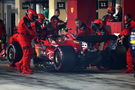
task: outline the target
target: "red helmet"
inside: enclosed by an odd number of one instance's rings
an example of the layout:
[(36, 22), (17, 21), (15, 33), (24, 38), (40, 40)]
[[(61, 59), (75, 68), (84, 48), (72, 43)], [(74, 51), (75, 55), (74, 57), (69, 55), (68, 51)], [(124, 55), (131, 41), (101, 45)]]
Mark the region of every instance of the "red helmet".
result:
[(101, 19), (98, 19), (94, 20), (94, 21), (91, 25), (91, 29), (97, 32), (103, 25), (103, 23)]
[(100, 19), (96, 19), (95, 21), (94, 19), (94, 24), (102, 24), (102, 20)]
[(31, 21), (35, 21), (37, 19), (37, 15), (36, 11), (32, 9), (28, 9), (26, 13), (26, 15), (30, 20)]
[(108, 12), (109, 13), (113, 14), (115, 9), (113, 8), (115, 7), (110, 6), (107, 8)]
[(43, 23), (43, 21), (45, 18), (46, 17), (42, 14), (38, 14), (38, 22)]

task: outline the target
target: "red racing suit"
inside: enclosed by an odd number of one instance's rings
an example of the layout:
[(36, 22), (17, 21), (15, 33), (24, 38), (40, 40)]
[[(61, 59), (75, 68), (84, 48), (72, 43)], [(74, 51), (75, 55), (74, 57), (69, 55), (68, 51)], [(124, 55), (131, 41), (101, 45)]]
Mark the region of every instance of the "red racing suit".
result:
[[(131, 70), (132, 72), (133, 68), (133, 65), (134, 61), (132, 56), (131, 53), (130, 48), (128, 48), (126, 55), (127, 67), (129, 68), (124, 72), (127, 73), (131, 72), (130, 71)], [(129, 36), (131, 32), (131, 30), (135, 28), (135, 21), (132, 20), (130, 23), (130, 26), (126, 29), (125, 29), (120, 33), (120, 37), (121, 36), (125, 35), (123, 36)], [(129, 71), (129, 72), (128, 72), (128, 71)]]
[(34, 51), (31, 45), (31, 41), (36, 34), (37, 33), (33, 30), (32, 29), (30, 20), (25, 16), (20, 20), (20, 21), (18, 25), (17, 35), (14, 36), (17, 41), (17, 43), (18, 41), (22, 49), (23, 53), (22, 59), (17, 63), (16, 64), (18, 71), (19, 71), (24, 74), (32, 74), (32, 70), (30, 68), (30, 61), (34, 52)]

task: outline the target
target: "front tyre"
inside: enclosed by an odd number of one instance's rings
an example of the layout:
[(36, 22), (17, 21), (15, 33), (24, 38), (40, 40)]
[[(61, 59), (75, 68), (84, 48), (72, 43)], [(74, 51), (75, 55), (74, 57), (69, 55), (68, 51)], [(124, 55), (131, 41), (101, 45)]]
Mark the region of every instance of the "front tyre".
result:
[(14, 63), (15, 63), (21, 60), (22, 56), (23, 55), (22, 50), (20, 46), (17, 42), (14, 43), (9, 45), (7, 51), (7, 58), (11, 64)]
[(62, 46), (58, 47), (54, 54), (54, 67), (56, 71), (72, 71), (74, 68), (76, 64), (76, 56), (75, 52), (73, 48), (69, 46)]

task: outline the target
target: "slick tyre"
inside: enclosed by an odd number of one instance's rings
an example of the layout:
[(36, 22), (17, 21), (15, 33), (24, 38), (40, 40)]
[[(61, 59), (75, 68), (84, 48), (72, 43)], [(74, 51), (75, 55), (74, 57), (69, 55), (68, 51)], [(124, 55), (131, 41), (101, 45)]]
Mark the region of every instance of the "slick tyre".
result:
[(76, 64), (76, 56), (75, 52), (73, 48), (69, 46), (61, 46), (59, 47), (58, 47), (54, 54), (54, 69), (57, 71), (65, 71), (63, 72), (68, 71), (72, 71), (74, 68)]
[(7, 59), (8, 59), (10, 63), (15, 63), (21, 60), (22, 56), (23, 55), (22, 50), (19, 44), (20, 43), (15, 42), (15, 43), (9, 45), (7, 51)]

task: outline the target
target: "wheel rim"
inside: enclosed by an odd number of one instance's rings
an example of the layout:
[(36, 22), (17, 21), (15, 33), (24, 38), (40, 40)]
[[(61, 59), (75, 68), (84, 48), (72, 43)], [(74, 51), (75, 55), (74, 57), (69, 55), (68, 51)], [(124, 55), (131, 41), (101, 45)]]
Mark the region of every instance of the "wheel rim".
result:
[(8, 56), (10, 61), (10, 62), (14, 62), (13, 61), (15, 58), (15, 53), (13, 48), (11, 47), (10, 47)]
[(60, 52), (61, 51), (56, 51), (55, 55), (54, 60), (55, 69), (58, 70), (61, 68), (62, 64), (62, 57), (60, 56), (62, 56)]

